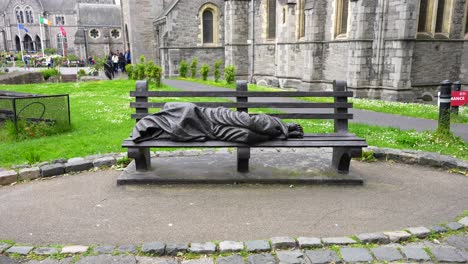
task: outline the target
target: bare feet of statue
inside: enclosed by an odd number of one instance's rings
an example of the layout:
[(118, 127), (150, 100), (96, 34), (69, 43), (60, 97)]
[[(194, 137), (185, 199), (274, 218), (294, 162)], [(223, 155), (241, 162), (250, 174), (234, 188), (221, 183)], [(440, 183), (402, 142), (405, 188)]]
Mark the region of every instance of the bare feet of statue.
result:
[(293, 123), (290, 123), (286, 124), (288, 128), (288, 137), (291, 138), (303, 138), (304, 134), (302, 126), (298, 124)]

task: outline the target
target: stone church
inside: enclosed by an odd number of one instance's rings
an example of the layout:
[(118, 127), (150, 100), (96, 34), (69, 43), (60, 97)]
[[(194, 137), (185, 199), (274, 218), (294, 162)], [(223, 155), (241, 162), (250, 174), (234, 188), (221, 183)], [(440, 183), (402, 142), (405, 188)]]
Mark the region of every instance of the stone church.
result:
[(460, 80), (464, 85), (468, 85), (468, 0), (208, 0), (122, 0), (122, 5), (127, 41), (135, 58), (142, 54), (163, 66), (166, 76), (177, 76), (179, 63), (183, 59), (189, 61), (194, 57), (199, 57), (199, 63), (213, 64), (216, 59), (223, 59), (226, 65), (233, 64), (238, 68), (238, 77), (260, 84), (309, 90), (329, 90), (334, 79), (346, 80), (350, 89), (359, 97), (365, 97), (399, 101), (412, 101), (418, 98), (435, 96), (438, 84), (443, 80)]
[[(16, 52), (20, 51), (22, 45), (25, 52), (38, 53), (42, 52), (42, 47), (56, 49), (58, 55), (73, 54), (84, 60), (89, 55), (101, 57), (115, 50), (123, 50), (123, 37), (120, 5), (116, 4), (114, 0), (0, 0), (0, 51)], [(40, 25), (40, 16), (50, 21), (50, 25)], [(28, 32), (18, 29), (18, 24), (24, 25)], [(62, 34), (61, 26), (66, 34)]]

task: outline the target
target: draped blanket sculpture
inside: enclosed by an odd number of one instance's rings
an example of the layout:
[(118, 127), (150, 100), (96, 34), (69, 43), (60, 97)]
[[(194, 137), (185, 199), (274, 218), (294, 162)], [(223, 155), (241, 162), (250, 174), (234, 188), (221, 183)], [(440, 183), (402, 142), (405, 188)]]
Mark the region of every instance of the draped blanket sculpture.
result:
[(155, 114), (149, 115), (138, 121), (133, 130), (131, 137), (134, 142), (138, 143), (146, 140), (157, 139), (169, 139), (173, 141), (195, 141), (218, 140), (242, 143), (252, 143), (266, 141), (275, 138), (285, 139), (290, 138), (300, 138), (304, 136), (302, 126), (293, 123), (285, 124), (278, 118), (262, 114), (252, 116), (244, 112), (237, 112), (223, 107), (211, 108), (199, 107), (192, 103), (176, 103), (166, 103), (161, 111)]

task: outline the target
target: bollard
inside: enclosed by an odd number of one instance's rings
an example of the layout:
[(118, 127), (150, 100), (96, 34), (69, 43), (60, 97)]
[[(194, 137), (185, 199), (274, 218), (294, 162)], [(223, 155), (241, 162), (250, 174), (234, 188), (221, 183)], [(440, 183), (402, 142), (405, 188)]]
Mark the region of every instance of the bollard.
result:
[[(452, 91), (460, 91), (461, 89), (461, 82), (459, 81), (453, 83), (451, 89), (452, 87)], [(458, 115), (459, 111), (459, 107), (458, 106), (455, 106), (451, 107), (451, 112), (454, 114)]]
[(452, 83), (448, 80), (446, 80), (441, 82), (440, 86), (439, 99), (439, 112), (438, 131), (442, 132), (446, 132), (450, 131), (450, 120), (451, 98), (451, 87)]

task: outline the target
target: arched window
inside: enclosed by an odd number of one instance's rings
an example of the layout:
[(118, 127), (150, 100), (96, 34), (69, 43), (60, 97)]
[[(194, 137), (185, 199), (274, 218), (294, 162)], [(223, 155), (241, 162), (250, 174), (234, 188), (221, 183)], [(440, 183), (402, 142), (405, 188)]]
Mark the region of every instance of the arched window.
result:
[(24, 20), (23, 11), (18, 12), (20, 13), (20, 17), (21, 21), (20, 23), (24, 23)]
[(338, 37), (346, 37), (348, 26), (349, 5), (349, 0), (336, 0), (336, 15), (335, 32), (335, 36)]
[(419, 36), (428, 36), (433, 37), (436, 35), (448, 37), (451, 22), (452, 0), (420, 0), (419, 12), (418, 29)]
[(31, 23), (35, 23), (34, 22), (32, 11), (30, 7), (26, 7), (25, 9), (26, 23), (33, 24)]
[(214, 34), (213, 27), (214, 25), (213, 16), (214, 18), (212, 10), (208, 9), (206, 9), (203, 13), (203, 43), (213, 43), (214, 38), (213, 37), (213, 32)]
[(219, 35), (218, 33), (220, 12), (218, 7), (211, 3), (207, 3), (200, 8), (199, 13), (200, 22), (201, 28), (200, 41), (204, 44), (217, 44), (219, 41)]
[(276, 0), (267, 0), (267, 38), (270, 39), (276, 38)]
[(15, 43), (16, 51), (20, 51), (21, 49), (21, 43), (20, 38), (21, 37), (17, 36), (15, 38)]
[(27, 51), (34, 51), (34, 44), (32, 39), (27, 33), (24, 38), (24, 42), (23, 40), (24, 46), (24, 50)]
[(16, 7), (15, 12), (17, 20), (17, 23), (24, 23), (24, 21), (23, 12), (20, 7)]
[(304, 37), (305, 35), (305, 0), (298, 0), (298, 22), (298, 37), (299, 39)]
[(42, 49), (42, 45), (41, 40), (39, 36), (36, 36), (35, 39), (35, 45), (38, 51)]

